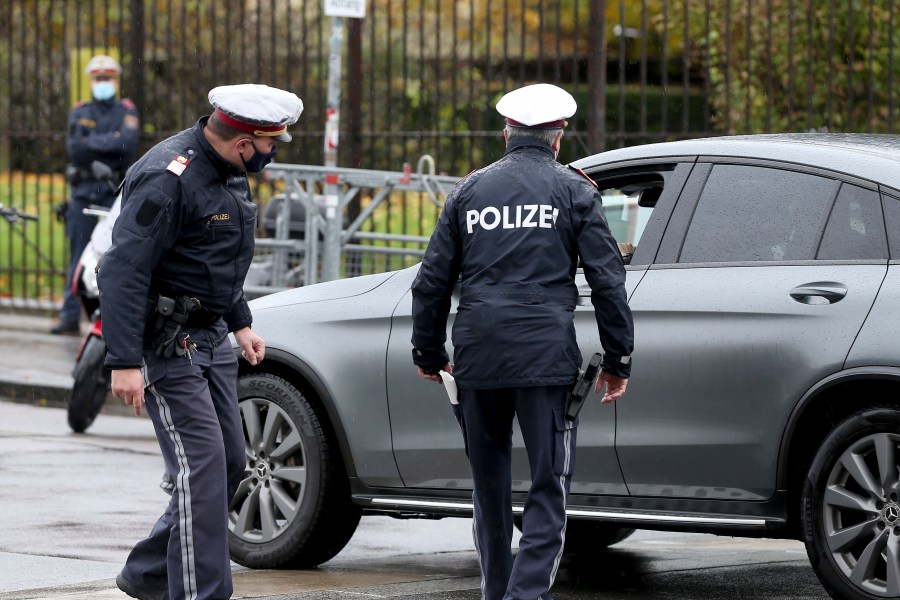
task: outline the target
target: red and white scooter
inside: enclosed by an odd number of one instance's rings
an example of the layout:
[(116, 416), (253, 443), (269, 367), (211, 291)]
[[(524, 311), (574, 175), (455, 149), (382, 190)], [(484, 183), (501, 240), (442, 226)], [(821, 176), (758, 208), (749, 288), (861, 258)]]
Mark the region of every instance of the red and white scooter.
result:
[(110, 372), (104, 365), (106, 354), (106, 345), (102, 335), (102, 324), (96, 270), (97, 263), (111, 245), (112, 228), (120, 209), (120, 194), (110, 209), (93, 208), (85, 209), (85, 213), (99, 218), (90, 240), (81, 256), (73, 278), (73, 294), (78, 296), (86, 313), (91, 316), (91, 326), (78, 351), (73, 372), (73, 386), (68, 405), (68, 423), (74, 432), (83, 432), (92, 424), (106, 400), (110, 390)]

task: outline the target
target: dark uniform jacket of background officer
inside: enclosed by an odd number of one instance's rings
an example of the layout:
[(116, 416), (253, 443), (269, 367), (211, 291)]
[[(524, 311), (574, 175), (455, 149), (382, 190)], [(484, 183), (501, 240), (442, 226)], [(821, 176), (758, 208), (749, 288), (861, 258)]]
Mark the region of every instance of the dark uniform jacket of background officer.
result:
[(446, 323), (450, 307), (450, 293), (459, 276), (460, 299), (452, 334), (454, 349), (454, 375), (460, 388), (477, 389), (573, 384), (583, 360), (576, 341), (573, 318), (578, 293), (574, 281), (580, 255), (591, 291), (605, 356), (604, 369), (616, 375), (627, 377), (631, 366), (620, 364), (619, 359), (632, 353), (633, 325), (627, 305), (624, 265), (601, 208), (601, 197), (593, 183), (580, 173), (557, 162), (549, 145), (535, 138), (516, 138), (510, 140), (503, 158), (463, 179), (448, 197), (413, 287), (413, 362), (426, 369), (437, 370), (448, 361), (444, 349)]
[[(115, 368), (140, 367), (142, 362), (142, 343), (150, 299), (156, 294), (193, 296), (199, 299), (204, 310), (223, 315), (230, 332), (251, 325), (252, 318), (242, 288), (253, 255), (256, 208), (252, 201), (246, 175), (223, 160), (204, 137), (205, 116), (195, 126), (161, 142), (141, 158), (128, 172), (123, 192), (122, 210), (114, 226), (114, 244), (102, 259), (99, 272), (104, 333), (108, 346), (107, 366)], [(181, 174), (176, 174), (185, 159), (189, 162)]]
[[(77, 104), (70, 114), (67, 141), (67, 149), (70, 160), (81, 171), (72, 187), (72, 198), (89, 204), (110, 205), (115, 197), (114, 187), (135, 159), (140, 134), (138, 113), (134, 104), (128, 99), (117, 100), (113, 99), (106, 101), (95, 101)], [(107, 182), (98, 181), (90, 177), (91, 162), (98, 159), (120, 175), (111, 187)]]

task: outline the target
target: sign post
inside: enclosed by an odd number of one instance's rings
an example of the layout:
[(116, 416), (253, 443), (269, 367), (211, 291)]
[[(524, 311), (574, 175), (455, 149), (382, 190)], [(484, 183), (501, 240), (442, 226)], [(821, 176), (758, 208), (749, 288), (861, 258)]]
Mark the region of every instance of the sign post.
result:
[[(329, 69), (324, 144), (324, 167), (337, 167), (337, 162), (340, 128), (340, 111), (342, 68), (342, 56), (344, 36), (344, 17), (361, 18), (365, 16), (366, 0), (324, 0), (324, 14), (331, 17), (331, 29), (328, 65)], [(324, 192), (326, 226), (322, 267), (322, 282), (338, 279), (340, 275), (341, 239), (343, 207), (340, 200), (339, 178), (337, 174), (326, 175), (326, 182)]]

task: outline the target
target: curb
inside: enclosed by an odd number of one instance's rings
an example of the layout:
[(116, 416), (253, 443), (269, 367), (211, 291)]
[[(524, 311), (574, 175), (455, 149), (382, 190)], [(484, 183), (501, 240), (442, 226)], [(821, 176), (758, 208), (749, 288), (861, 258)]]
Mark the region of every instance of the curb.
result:
[[(61, 408), (67, 409), (71, 388), (46, 385), (38, 385), (30, 383), (0, 381), (0, 397), (7, 401), (39, 407)], [(109, 393), (99, 414), (105, 414), (123, 416), (133, 416), (133, 409), (114, 397)]]
[(71, 388), (13, 381), (0, 381), (0, 395), (9, 400), (19, 403), (41, 406), (64, 408), (68, 405), (68, 399), (71, 392)]

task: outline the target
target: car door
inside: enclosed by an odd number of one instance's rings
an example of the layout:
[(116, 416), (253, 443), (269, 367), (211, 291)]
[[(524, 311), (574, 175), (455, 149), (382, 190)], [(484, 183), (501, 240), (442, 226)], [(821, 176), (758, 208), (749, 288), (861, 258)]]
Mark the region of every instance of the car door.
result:
[[(461, 434), (442, 386), (418, 378), (411, 361), (411, 293), (407, 292), (396, 308), (393, 315), (386, 369), (393, 448), (398, 468), (406, 486), (422, 488), (471, 489), (472, 485)], [(628, 267), (626, 287), (629, 295), (638, 284), (658, 246), (666, 220), (661, 214), (672, 207), (692, 166), (666, 163), (658, 165), (634, 165), (612, 169), (593, 169), (590, 176), (599, 179), (607, 218), (623, 253), (633, 255), (642, 266)], [(572, 493), (627, 495), (615, 451), (615, 410), (594, 401), (583, 410), (578, 435), (578, 466), (572, 485)], [(575, 313), (577, 336), (586, 363), (592, 353), (601, 349), (589, 289), (580, 271), (577, 277), (580, 297)], [(526, 492), (530, 485), (530, 475), (526, 453), (518, 426), (514, 424), (513, 445), (513, 489)], [(448, 332), (452, 329), (457, 297), (454, 293)], [(645, 206), (638, 206), (642, 196)], [(452, 355), (452, 346), (448, 343), (448, 351)]]
[[(610, 228), (626, 259), (626, 293), (630, 299), (655, 256), (669, 216), (693, 166), (693, 157), (677, 161), (670, 159), (655, 162), (639, 161), (587, 169), (588, 174), (597, 182), (603, 200), (604, 212)], [(579, 415), (577, 446), (577, 465), (571, 486), (571, 494), (627, 495), (615, 452), (616, 424), (616, 405), (600, 405), (599, 397), (591, 392)], [(595, 352), (602, 352), (593, 306), (590, 299), (591, 291), (580, 269), (576, 279), (580, 296), (575, 313), (577, 337), (585, 362)]]
[[(408, 289), (395, 308), (391, 321), (391, 331), (386, 360), (386, 382), (394, 457), (405, 486), (420, 488), (472, 489), (471, 478), (461, 433), (444, 386), (420, 378), (412, 361), (412, 295)], [(453, 352), (450, 336), (459, 296), (458, 289), (454, 291), (448, 323), (448, 338), (446, 349), (452, 358)]]
[[(403, 482), (407, 487), (457, 489), (472, 490), (472, 482), (461, 433), (443, 386), (419, 378), (411, 361), (411, 293), (406, 293), (394, 312), (386, 366), (387, 386), (394, 457)], [(583, 410), (582, 423), (578, 431), (578, 466), (572, 485), (572, 493), (595, 493), (627, 495), (615, 451), (615, 410), (594, 402)], [(585, 361), (600, 348), (596, 323), (589, 296), (580, 300), (575, 315), (579, 341)], [(513, 490), (524, 492), (530, 488), (530, 472), (522, 438), (518, 426), (514, 421), (512, 460)], [(628, 288), (633, 289), (640, 271), (628, 274)], [(456, 306), (454, 301), (448, 331), (452, 330), (452, 319)], [(447, 348), (452, 357), (452, 346), (448, 340)], [(584, 277), (580, 275), (579, 282), (585, 287)]]
[(841, 369), (886, 272), (887, 252), (881, 207), (875, 187), (862, 181), (843, 181), (835, 175), (772, 163), (698, 162), (673, 213), (655, 260), (630, 300), (636, 325), (633, 375), (626, 396), (617, 403), (616, 448), (628, 489), (632, 495), (733, 500), (765, 500), (774, 494), (779, 446), (788, 416), (797, 401), (815, 382)]

